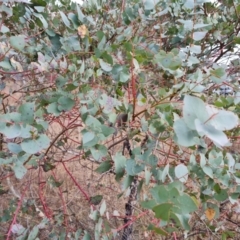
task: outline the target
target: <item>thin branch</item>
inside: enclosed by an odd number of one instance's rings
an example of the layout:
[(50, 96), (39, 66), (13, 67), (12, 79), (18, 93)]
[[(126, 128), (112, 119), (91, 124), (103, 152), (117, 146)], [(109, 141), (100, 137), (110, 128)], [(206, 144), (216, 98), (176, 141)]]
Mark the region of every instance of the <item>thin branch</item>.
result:
[(64, 168), (68, 174), (71, 178), (72, 180), (75, 184), (85, 197), (88, 202), (90, 201), (90, 197), (88, 195), (82, 188), (78, 183), (76, 180), (67, 168), (64, 162), (62, 162), (62, 164)]
[(15, 223), (16, 223), (16, 219), (19, 212), (21, 208), (24, 197), (26, 193), (26, 191), (29, 186), (28, 183), (25, 187), (23, 192), (18, 202), (17, 208), (15, 212), (11, 223), (8, 230), (6, 240), (10, 240), (12, 228)]
[(108, 151), (109, 150), (116, 145), (128, 139), (126, 136), (125, 138), (121, 139), (118, 141), (112, 144), (108, 147)]

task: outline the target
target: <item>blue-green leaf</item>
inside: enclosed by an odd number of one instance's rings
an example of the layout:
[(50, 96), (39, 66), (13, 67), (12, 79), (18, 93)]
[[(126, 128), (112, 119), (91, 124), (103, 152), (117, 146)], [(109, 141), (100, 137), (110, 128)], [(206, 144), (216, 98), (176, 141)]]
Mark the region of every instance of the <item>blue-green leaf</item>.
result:
[(47, 106), (47, 112), (54, 115), (54, 116), (58, 116), (62, 113), (61, 112), (58, 108), (58, 103), (56, 102), (54, 102), (50, 104)]
[(177, 141), (180, 145), (188, 147), (188, 146), (192, 146), (196, 144), (195, 137), (198, 137), (197, 132), (190, 129), (186, 124), (183, 119), (179, 119), (174, 123), (173, 127), (177, 137)]
[(0, 123), (0, 133), (3, 133), (6, 137), (10, 139), (18, 137), (21, 133), (21, 126), (18, 124), (11, 124), (9, 125), (5, 123), (1, 122)]
[(85, 16), (82, 12), (79, 5), (77, 5), (77, 7), (78, 19), (83, 23), (84, 23), (85, 17)]
[(75, 103), (73, 99), (72, 101), (72, 99), (68, 97), (63, 96), (59, 98), (58, 101), (58, 110), (61, 111), (67, 111), (71, 110)]
[(20, 145), (15, 143), (8, 143), (7, 146), (8, 144), (8, 148), (12, 153), (17, 154), (22, 151), (22, 149)]
[(39, 231), (39, 227), (37, 225), (35, 226), (34, 226), (29, 235), (27, 239), (28, 240), (35, 240), (37, 236)]
[(87, 132), (82, 135), (83, 146), (86, 147), (91, 147), (95, 146), (98, 142), (98, 138), (94, 133), (90, 132)]
[(65, 25), (70, 28), (70, 22), (68, 18), (67, 17), (64, 12), (60, 11), (59, 12)]
[(230, 143), (229, 140), (225, 134), (221, 131), (216, 129), (213, 125), (205, 124), (201, 122), (197, 119), (196, 118), (195, 123), (197, 132), (202, 136), (206, 136), (210, 139), (216, 144), (220, 146), (229, 146)]
[(98, 161), (100, 160), (108, 154), (108, 152), (107, 148), (103, 145), (98, 145), (98, 144), (96, 145), (92, 148), (90, 150), (92, 155), (94, 159)]
[(14, 48), (20, 51), (24, 51), (23, 50), (26, 45), (26, 36), (24, 35), (18, 35), (16, 36), (12, 36), (10, 37), (10, 41), (9, 41), (13, 48)]
[(145, 10), (150, 10), (154, 9), (155, 6), (158, 1), (159, 0), (145, 0), (144, 2), (144, 6)]
[(157, 218), (167, 221), (169, 220), (170, 214), (172, 210), (173, 204), (169, 203), (162, 203), (164, 204), (160, 204), (156, 206), (152, 209), (155, 213), (156, 218)]
[(15, 174), (16, 178), (21, 179), (22, 179), (27, 172), (27, 169), (23, 166), (22, 162), (18, 161), (14, 163), (13, 170)]
[(175, 174), (178, 180), (182, 182), (186, 182), (188, 179), (188, 171), (187, 167), (183, 164), (180, 164), (176, 166), (175, 169)]
[(202, 169), (206, 175), (207, 175), (211, 178), (213, 178), (213, 172), (211, 168), (211, 167), (205, 165), (205, 166), (202, 167)]
[(184, 99), (183, 113), (183, 117), (185, 122), (190, 129), (195, 130), (196, 130), (195, 121), (195, 119), (198, 119), (203, 122), (207, 121), (209, 119), (209, 115), (205, 106), (204, 102), (200, 99), (199, 98), (187, 95)]
[(207, 110), (209, 115), (209, 119), (208, 123), (215, 127), (216, 129), (224, 131), (226, 130), (230, 130), (237, 126), (239, 120), (237, 115), (230, 111), (222, 110), (218, 110), (218, 109), (211, 106), (207, 106)]
[(189, 9), (193, 9), (194, 7), (194, 0), (186, 0), (184, 4), (184, 8), (185, 7)]
[(47, 29), (48, 27), (48, 23), (42, 14), (38, 13), (33, 13), (33, 15), (37, 17), (41, 22), (44, 28)]
[(144, 164), (140, 164), (138, 163), (133, 159), (128, 159), (126, 162), (126, 170), (128, 174), (128, 175), (133, 176), (134, 176), (143, 171), (145, 166)]
[(112, 66), (109, 64), (105, 62), (101, 59), (99, 59), (99, 62), (101, 67), (104, 71), (109, 72), (112, 70)]
[(41, 134), (34, 139), (25, 139), (21, 144), (22, 149), (27, 153), (34, 154), (39, 152), (44, 149), (48, 147), (50, 142), (49, 138), (44, 134)]
[(204, 31), (200, 32), (194, 32), (193, 35), (193, 39), (196, 41), (200, 41), (201, 40), (206, 36), (207, 32), (208, 31)]
[(35, 104), (33, 103), (27, 102), (29, 103), (22, 104), (19, 109), (19, 111), (21, 114), (21, 119), (24, 123), (28, 123), (29, 124), (33, 123), (34, 119), (34, 112)]
[(123, 169), (125, 169), (126, 159), (127, 158), (118, 152), (113, 158), (115, 167), (115, 170), (117, 174), (122, 172)]

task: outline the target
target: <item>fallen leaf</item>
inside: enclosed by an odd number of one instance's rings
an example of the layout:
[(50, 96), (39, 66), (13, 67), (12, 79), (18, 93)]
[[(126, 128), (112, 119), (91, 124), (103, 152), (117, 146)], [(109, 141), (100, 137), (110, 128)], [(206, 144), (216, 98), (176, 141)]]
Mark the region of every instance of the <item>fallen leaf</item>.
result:
[(206, 209), (205, 214), (208, 220), (210, 221), (214, 218), (215, 214), (215, 210), (211, 208), (207, 208), (209, 209)]
[(83, 39), (88, 33), (88, 30), (86, 26), (84, 25), (82, 25), (78, 27), (78, 32), (79, 36)]

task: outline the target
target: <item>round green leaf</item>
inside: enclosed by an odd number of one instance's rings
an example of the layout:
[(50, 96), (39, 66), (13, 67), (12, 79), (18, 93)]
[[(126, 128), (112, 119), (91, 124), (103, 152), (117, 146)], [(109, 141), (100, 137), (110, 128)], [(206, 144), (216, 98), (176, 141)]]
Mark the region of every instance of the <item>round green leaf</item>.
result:
[(193, 35), (193, 39), (196, 41), (200, 41), (201, 40), (206, 36), (207, 32), (208, 31), (204, 31), (200, 32), (194, 32)]
[(61, 111), (67, 111), (71, 110), (75, 103), (73, 99), (72, 101), (72, 99), (68, 97), (63, 96), (59, 98), (58, 101), (58, 110)]
[(3, 133), (6, 137), (10, 139), (18, 137), (21, 133), (21, 126), (18, 124), (14, 124), (8, 125), (5, 123), (1, 123), (0, 121), (0, 133)]
[(22, 179), (27, 172), (27, 170), (20, 161), (18, 161), (14, 164), (13, 169), (13, 170), (15, 174), (16, 178), (21, 179)]
[(99, 59), (99, 62), (101, 67), (104, 71), (109, 72), (112, 70), (112, 66), (109, 64), (105, 62), (101, 59)]
[(126, 161), (126, 157), (119, 153), (118, 153), (113, 157), (115, 168), (116, 173), (121, 173), (122, 171), (125, 167)]
[(209, 124), (205, 124), (201, 122), (197, 119), (195, 121), (196, 129), (201, 136), (205, 135), (206, 136), (210, 139), (216, 144), (220, 146), (228, 146), (229, 144), (229, 140), (225, 134), (222, 131), (218, 130), (213, 126)]
[(155, 6), (158, 1), (152, 0), (145, 0), (144, 2), (144, 6), (145, 10), (152, 10)]
[(220, 189), (222, 190), (218, 193), (215, 193), (214, 196), (214, 198), (218, 201), (222, 202), (226, 200), (228, 197), (228, 193), (226, 189)]
[(0, 31), (4, 34), (10, 31), (10, 29), (3, 24), (2, 25)]
[(20, 106), (19, 111), (21, 114), (21, 118), (22, 122), (30, 124), (33, 123), (34, 119), (34, 111), (35, 105), (36, 104), (28, 102), (30, 103), (26, 103)]
[(209, 119), (208, 123), (214, 126), (216, 129), (224, 131), (226, 130), (230, 130), (237, 126), (238, 124), (238, 116), (232, 112), (230, 111), (222, 110), (218, 110), (218, 109), (211, 106), (207, 106), (207, 110), (210, 116), (209, 115)]
[(19, 137), (26, 138), (30, 138), (32, 134), (32, 132), (37, 132), (37, 130), (31, 126), (29, 125), (21, 125), (21, 135), (20, 133)]
[(185, 7), (189, 9), (193, 9), (194, 7), (194, 0), (186, 0), (184, 4), (184, 8)]
[(59, 111), (57, 102), (52, 102), (54, 103), (49, 104), (47, 108), (47, 112), (54, 115), (55, 116), (59, 116), (61, 113), (61, 111)]
[(195, 201), (194, 201), (192, 197), (185, 193), (184, 193), (178, 197), (178, 201), (179, 203), (178, 207), (179, 207), (181, 215), (182, 214), (188, 214), (196, 210), (197, 210), (197, 206)]
[(36, 139), (28, 139), (24, 140), (21, 144), (22, 149), (27, 153), (33, 154), (37, 153), (45, 148), (47, 148), (49, 145), (50, 141), (48, 137), (44, 134), (40, 134)]
[(168, 203), (164, 203), (156, 206), (152, 209), (155, 213), (155, 216), (160, 219), (167, 221), (169, 220), (170, 215), (173, 205), (174, 204)]
[(11, 36), (10, 39), (10, 43), (12, 46), (14, 48), (20, 51), (24, 51), (23, 50), (26, 45), (26, 36), (22, 35), (19, 35), (15, 36)]
[(84, 133), (82, 137), (83, 145), (85, 147), (92, 147), (98, 143), (98, 139), (96, 135), (95, 137), (95, 134), (91, 132), (88, 132)]
[(135, 163), (137, 162), (133, 159), (130, 159), (126, 161), (126, 169), (127, 173), (131, 176), (134, 176), (143, 171), (145, 166), (142, 164)]
[(196, 132), (197, 131), (194, 131), (188, 128), (188, 127), (184, 121), (183, 119), (179, 119), (176, 121), (175, 122), (173, 127), (177, 137), (177, 141), (180, 145), (188, 147), (188, 146), (192, 146), (196, 144), (195, 140), (193, 139), (198, 136)]
[(204, 102), (200, 99), (199, 98), (187, 95), (184, 99), (183, 113), (183, 117), (185, 122), (190, 129), (195, 130), (196, 128), (195, 123), (195, 119), (198, 119), (202, 121), (203, 122), (207, 121), (209, 119), (209, 115), (205, 106)]
[(92, 148), (90, 150), (92, 155), (94, 159), (98, 161), (100, 160), (108, 154), (108, 152), (107, 148), (103, 145), (98, 145), (98, 144), (96, 145)]
[(17, 154), (22, 151), (22, 149), (20, 145), (15, 143), (8, 143), (7, 145), (9, 150), (13, 153)]
[(188, 170), (187, 168), (184, 164), (180, 164), (176, 166), (175, 169), (175, 174), (179, 181), (184, 182), (186, 182), (188, 178)]

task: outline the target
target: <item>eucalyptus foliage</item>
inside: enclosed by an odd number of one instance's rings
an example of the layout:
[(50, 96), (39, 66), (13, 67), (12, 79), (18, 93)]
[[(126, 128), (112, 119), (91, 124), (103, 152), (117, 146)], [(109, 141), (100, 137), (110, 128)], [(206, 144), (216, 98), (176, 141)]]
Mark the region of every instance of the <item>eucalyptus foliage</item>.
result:
[[(207, 0), (139, 0), (120, 1), (90, 0), (80, 5), (63, 0), (57, 5), (54, 0), (33, 0), (29, 3), (3, 1), (0, 5), (1, 20), (0, 31), (0, 89), (4, 90), (7, 86), (6, 79), (10, 78), (27, 90), (21, 103), (16, 106), (7, 105), (8, 96), (1, 93), (0, 100), (2, 105), (0, 118), (1, 148), (0, 166), (11, 169), (19, 180), (32, 168), (42, 164), (48, 171), (54, 168), (55, 162), (42, 162), (55, 142), (48, 132), (49, 117), (59, 117), (76, 109), (82, 122), (81, 145), (76, 147), (76, 151), (81, 150), (84, 154), (84, 159), (95, 162), (98, 167), (96, 171), (100, 174), (111, 171), (116, 181), (126, 193), (135, 176), (140, 177), (138, 204), (144, 210), (151, 210), (159, 223), (155, 225), (149, 222), (148, 230), (170, 238), (172, 232), (186, 235), (192, 231), (195, 213), (202, 214), (198, 221), (204, 222), (208, 231), (226, 238), (232, 234), (231, 230), (221, 228), (221, 222), (213, 221), (205, 211), (214, 210), (215, 221), (219, 217), (221, 203), (229, 199), (232, 204), (237, 204), (240, 191), (240, 180), (237, 148), (230, 146), (238, 139), (239, 129), (239, 87), (238, 83), (240, 30), (239, 22), (240, 10), (240, 2), (236, 0), (213, 1)], [(100, 194), (96, 205), (102, 201), (100, 209), (89, 207), (89, 217), (95, 222), (94, 239), (110, 239), (117, 236), (117, 231), (110, 229), (104, 217), (108, 207)], [(122, 134), (130, 139), (132, 155), (128, 156), (119, 151), (113, 151), (111, 145), (116, 134)], [(25, 227), (18, 239), (36, 239), (41, 225), (37, 225), (31, 231)], [(72, 239), (90, 239), (90, 233), (81, 228), (71, 235)], [(117, 116), (125, 112), (129, 118), (124, 126), (116, 126)], [(222, 96), (219, 91), (221, 86), (229, 86), (231, 90)], [(145, 145), (141, 147), (141, 141), (147, 136)], [(0, 221), (6, 221), (3, 214)], [(61, 239), (66, 237), (62, 232)]]

